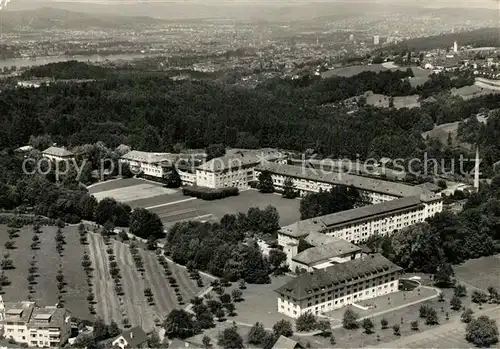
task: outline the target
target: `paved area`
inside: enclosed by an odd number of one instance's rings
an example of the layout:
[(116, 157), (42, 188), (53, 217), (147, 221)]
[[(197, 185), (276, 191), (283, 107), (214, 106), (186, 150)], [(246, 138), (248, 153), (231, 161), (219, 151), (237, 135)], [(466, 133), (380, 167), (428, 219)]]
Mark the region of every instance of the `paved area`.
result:
[(174, 194), (178, 191), (153, 184), (149, 183), (144, 183), (142, 184), (134, 185), (115, 189), (98, 192), (93, 194), (97, 200), (101, 200), (108, 197), (114, 198), (118, 201), (126, 203), (142, 199), (145, 199), (157, 196), (163, 195)]

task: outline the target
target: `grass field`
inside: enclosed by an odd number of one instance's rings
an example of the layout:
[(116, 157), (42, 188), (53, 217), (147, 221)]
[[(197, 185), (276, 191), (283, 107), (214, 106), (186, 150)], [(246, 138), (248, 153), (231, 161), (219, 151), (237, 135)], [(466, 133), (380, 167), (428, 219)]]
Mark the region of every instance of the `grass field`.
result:
[(226, 214), (235, 214), (239, 212), (247, 212), (249, 208), (254, 207), (264, 208), (269, 205), (276, 207), (279, 213), (281, 226), (290, 224), (300, 219), (299, 207), (300, 205), (300, 200), (291, 200), (282, 198), (280, 195), (270, 194), (262, 194), (254, 190), (241, 191), (240, 195), (219, 200), (207, 201), (187, 197), (183, 197), (181, 202), (153, 208), (150, 210), (158, 214), (166, 226), (170, 226), (176, 222), (184, 220), (216, 221)]
[(492, 286), (500, 290), (500, 255), (484, 257), (470, 260), (460, 265), (454, 267), (456, 275), (460, 280), (472, 286), (486, 291), (488, 287)]
[[(31, 225), (21, 229), (19, 236), (15, 240), (16, 249), (8, 251), (16, 269), (5, 271), (12, 284), (3, 288), (3, 299), (7, 302), (27, 300), (29, 292), (27, 279), (29, 264), (34, 255), (39, 269), (32, 297), (40, 305), (53, 305), (57, 303), (58, 291), (56, 277), (59, 263), (61, 263), (66, 284), (63, 298), (65, 307), (69, 309), (74, 317), (91, 320), (96, 317), (90, 314), (86, 297), (89, 289), (81, 262), (84, 251), (88, 251), (91, 258), (93, 271), (92, 285), (95, 296), (95, 305), (96, 315), (100, 316), (108, 323), (113, 320), (120, 324), (124, 317), (129, 318), (131, 326), (140, 325), (146, 330), (153, 330), (155, 318), (162, 320), (172, 309), (185, 307), (178, 303), (174, 291), (168, 282), (154, 252), (140, 250), (145, 269), (143, 273), (137, 271), (127, 244), (111, 239), (111, 246), (121, 273), (124, 296), (116, 296), (113, 280), (110, 275), (108, 258), (103, 238), (100, 234), (88, 233), (88, 245), (80, 245), (78, 229), (75, 225), (63, 228), (66, 243), (62, 257), (57, 254), (55, 246), (55, 227), (42, 227), (39, 250), (31, 250), (30, 245), (33, 234)], [(204, 290), (191, 279), (184, 268), (170, 262), (170, 269), (179, 284), (179, 290), (185, 302)], [(151, 287), (155, 301), (154, 305), (147, 305), (143, 292), (146, 287)], [(4, 245), (8, 238), (6, 225), (0, 225), (0, 245), (5, 254)], [(204, 280), (207, 286), (208, 281)]]
[(443, 144), (448, 144), (448, 135), (451, 134), (452, 140), (456, 145), (456, 141), (458, 132), (458, 128), (459, 122), (456, 122), (443, 124), (435, 126), (432, 130), (428, 131), (422, 133), (422, 137), (425, 139), (428, 135), (432, 139), (437, 139)]
[[(409, 96), (394, 97), (394, 107), (398, 109), (405, 108), (409, 108), (420, 107), (419, 96), (417, 95), (412, 95)], [(367, 104), (372, 106), (388, 108), (390, 103), (390, 97), (385, 95), (369, 93), (366, 97)]]

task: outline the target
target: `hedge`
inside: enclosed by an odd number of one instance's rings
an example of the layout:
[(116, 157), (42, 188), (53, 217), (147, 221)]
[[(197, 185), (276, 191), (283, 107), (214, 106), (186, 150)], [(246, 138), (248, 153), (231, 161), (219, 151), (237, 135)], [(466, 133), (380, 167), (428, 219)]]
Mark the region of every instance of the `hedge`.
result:
[(213, 200), (220, 199), (231, 196), (235, 196), (239, 195), (239, 189), (235, 187), (223, 188), (217, 188), (217, 189), (205, 187), (195, 186), (186, 187), (182, 188), (183, 195), (194, 197), (205, 200)]

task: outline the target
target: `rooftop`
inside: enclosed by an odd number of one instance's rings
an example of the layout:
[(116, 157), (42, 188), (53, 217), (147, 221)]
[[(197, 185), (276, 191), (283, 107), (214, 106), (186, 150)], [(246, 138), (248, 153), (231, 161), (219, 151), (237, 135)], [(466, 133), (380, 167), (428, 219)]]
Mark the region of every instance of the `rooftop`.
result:
[(168, 153), (153, 153), (133, 150), (121, 156), (121, 159), (132, 161), (142, 162), (149, 163), (157, 163), (165, 161), (172, 161), (172, 154)]
[(293, 340), (282, 335), (280, 335), (280, 336), (272, 348), (273, 349), (287, 349), (302, 348), (302, 346), (297, 342)]
[(26, 301), (22, 302), (18, 302), (14, 303), (10, 302), (5, 302), (5, 308), (6, 320), (14, 320), (22, 322), (29, 322), (30, 318), (35, 306), (35, 302), (29, 302)]
[(370, 219), (408, 209), (417, 208), (421, 203), (420, 197), (416, 196), (410, 196), (377, 204), (365, 206), (305, 220), (296, 222), (280, 229), (281, 234), (297, 238), (307, 236), (314, 232), (318, 233), (329, 228), (339, 227), (349, 224), (358, 223)]
[(212, 159), (203, 164), (198, 167), (198, 169), (206, 171), (215, 172), (221, 172), (235, 168), (240, 168), (245, 167), (251, 165), (256, 165), (260, 163), (261, 159), (257, 156), (253, 154), (249, 153), (237, 153), (239, 154), (229, 155)]
[(52, 146), (42, 152), (43, 154), (55, 156), (60, 157), (70, 157), (74, 156), (74, 153), (64, 148)]
[(303, 251), (292, 258), (295, 261), (307, 265), (312, 265), (337, 257), (352, 253), (357, 253), (361, 252), (361, 248), (343, 239), (335, 238), (335, 242), (328, 243), (328, 244), (310, 248)]
[(121, 335), (119, 335), (116, 339), (123, 337), (127, 343), (128, 347), (135, 348), (147, 341), (147, 335), (141, 327), (136, 326), (127, 330), (123, 331)]
[(301, 300), (323, 292), (326, 288), (330, 288), (341, 283), (349, 283), (360, 278), (370, 278), (373, 274), (378, 275), (401, 271), (402, 269), (384, 257), (380, 254), (374, 254), (360, 259), (355, 259), (344, 263), (336, 264), (324, 269), (316, 270), (312, 272), (301, 274), (296, 278), (276, 290), (278, 294), (289, 296), (296, 300)]
[(69, 319), (71, 315), (68, 310), (63, 308), (49, 307), (43, 308), (35, 308), (32, 315), (27, 327), (41, 328), (39, 327), (62, 328)]
[(258, 166), (257, 169), (261, 171), (266, 170), (272, 173), (298, 178), (311, 180), (330, 184), (348, 186), (352, 186), (361, 190), (399, 197), (413, 196), (420, 195), (424, 201), (437, 199), (439, 197), (433, 197), (432, 193), (427, 192), (424, 188), (397, 182), (393, 182), (345, 173), (319, 170), (308, 168), (301, 166), (287, 165), (272, 163), (268, 163), (265, 165)]

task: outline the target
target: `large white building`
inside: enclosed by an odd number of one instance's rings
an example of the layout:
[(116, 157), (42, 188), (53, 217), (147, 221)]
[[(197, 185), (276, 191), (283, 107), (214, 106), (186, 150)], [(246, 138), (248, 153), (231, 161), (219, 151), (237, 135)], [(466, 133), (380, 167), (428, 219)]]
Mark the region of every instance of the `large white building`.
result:
[(319, 192), (320, 190), (327, 191), (336, 186), (354, 187), (364, 194), (370, 203), (375, 204), (393, 200), (399, 198), (418, 195), (427, 201), (440, 200), (440, 196), (436, 195), (420, 186), (413, 186), (403, 183), (387, 181), (379, 179), (350, 174), (341, 172), (327, 171), (299, 166), (271, 163), (255, 167), (256, 177), (264, 171), (268, 171), (271, 175), (275, 189), (278, 191), (282, 190), (286, 179), (291, 179), (296, 190), (302, 197), (309, 193)]
[(35, 302), (29, 302), (27, 301), (15, 303), (3, 303), (0, 297), (0, 327), (3, 327), (3, 334), (5, 338), (11, 338), (18, 343), (25, 344), (31, 347), (62, 347), (69, 339), (71, 332), (71, 315), (68, 310), (63, 308), (51, 307), (38, 307)]
[(213, 159), (199, 166), (196, 171), (196, 185), (205, 187), (214, 188), (236, 187), (242, 189), (249, 188), (251, 182), (255, 182), (258, 178), (258, 174), (255, 170), (257, 166), (276, 162), (284, 162), (286, 157), (283, 153), (267, 149), (253, 151), (243, 150), (235, 151), (225, 156)]
[(379, 254), (375, 254), (333, 265), (327, 268), (301, 274), (290, 282), (277, 289), (278, 299), (278, 312), (293, 318), (297, 318), (301, 315), (308, 312), (317, 315), (360, 301), (392, 293), (398, 291), (400, 277), (402, 269)]
[(278, 244), (284, 247), (286, 252), (290, 243), (294, 245), (299, 243), (300, 239), (305, 238), (312, 233), (320, 233), (349, 241), (354, 244), (364, 243), (371, 235), (387, 235), (399, 230), (424, 221), (442, 210), (442, 200), (438, 199), (434, 201), (424, 201), (418, 196), (412, 196), (403, 198), (335, 213), (304, 220), (282, 227), (278, 233)]

